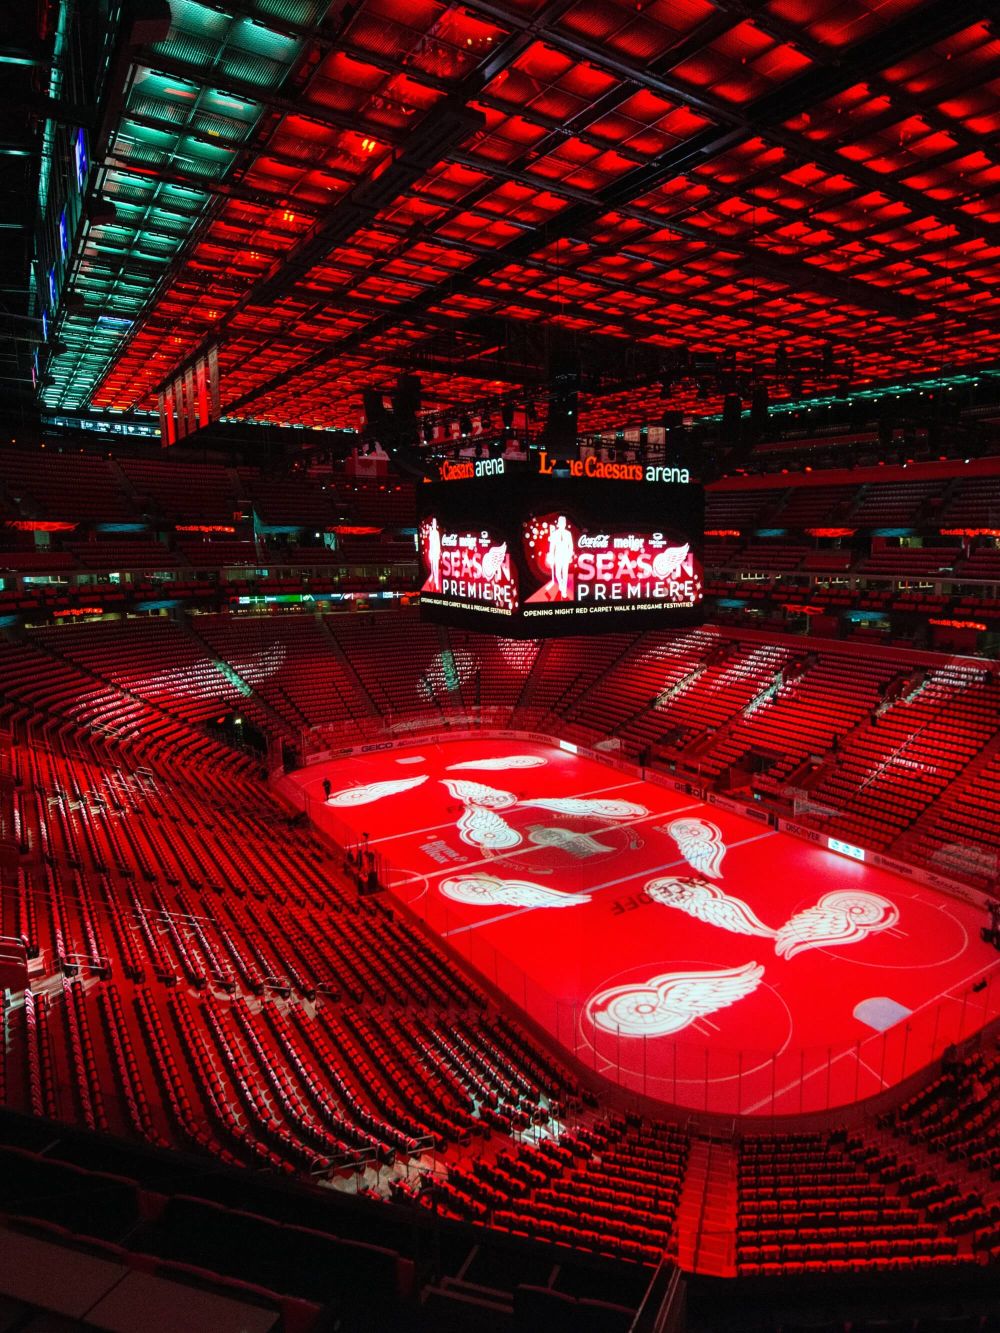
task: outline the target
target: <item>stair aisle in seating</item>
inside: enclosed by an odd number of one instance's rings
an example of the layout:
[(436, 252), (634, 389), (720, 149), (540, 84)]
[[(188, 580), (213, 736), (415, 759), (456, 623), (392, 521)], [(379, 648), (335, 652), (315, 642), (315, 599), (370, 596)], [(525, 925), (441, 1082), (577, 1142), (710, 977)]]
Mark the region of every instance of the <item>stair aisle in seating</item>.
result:
[(736, 1152), (729, 1143), (695, 1137), (692, 1141), (684, 1183), (677, 1211), (678, 1263), (684, 1271), (722, 1277), (735, 1277), (735, 1237), (737, 1222)]
[(379, 712), (363, 680), (347, 656), (325, 615), (319, 614), (316, 618), (316, 623), (321, 633), (330, 645), (333, 654), (340, 666), (345, 677), (354, 685), (357, 698), (363, 712), (372, 717), (379, 717)]
[(415, 614), (390, 617), (380, 614), (329, 617), (325, 623), (337, 640), (355, 674), (366, 683), (367, 692), (379, 714), (390, 719), (401, 717), (440, 721), (443, 703), (450, 703), (447, 685), (443, 678), (440, 643), (434, 626), (422, 623)]

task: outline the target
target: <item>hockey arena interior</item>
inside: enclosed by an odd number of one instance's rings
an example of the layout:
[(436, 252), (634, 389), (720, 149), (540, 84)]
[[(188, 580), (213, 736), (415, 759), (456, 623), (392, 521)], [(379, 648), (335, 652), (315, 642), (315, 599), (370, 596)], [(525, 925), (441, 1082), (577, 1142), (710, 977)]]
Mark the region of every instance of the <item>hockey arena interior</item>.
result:
[(0, 1331), (10, 1333), (986, 1333), (1000, 1326), (1000, 39), (995, 8), (975, 0), (41, 0), (0, 15), (0, 1210)]

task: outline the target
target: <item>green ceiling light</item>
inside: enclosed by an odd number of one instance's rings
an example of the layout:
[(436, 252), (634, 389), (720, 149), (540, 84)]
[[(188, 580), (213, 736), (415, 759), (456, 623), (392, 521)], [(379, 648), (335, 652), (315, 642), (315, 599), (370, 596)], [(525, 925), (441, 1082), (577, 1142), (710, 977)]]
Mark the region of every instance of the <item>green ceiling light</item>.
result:
[[(324, 0), (242, 0), (239, 14), (196, 0), (170, 0), (171, 24), (166, 36), (152, 42), (132, 72), (122, 116), (110, 142), (103, 192), (116, 206), (115, 226), (103, 226), (86, 237), (72, 283), (105, 311), (123, 315), (135, 327), (152, 300), (168, 267), (202, 220), (215, 195), (214, 186), (231, 172), (239, 147), (251, 137), (263, 113), (263, 103), (252, 98), (255, 88), (266, 94), (280, 86), (302, 51), (305, 39), (280, 31), (282, 21), (306, 28), (328, 8)], [(116, 359), (129, 329), (86, 319), (72, 329), (80, 349), (49, 358), (56, 385), (42, 393), (46, 408), (83, 408)], [(238, 79), (248, 92), (245, 96), (213, 87), (213, 78)], [(191, 183), (163, 180), (160, 175), (192, 179)], [(197, 179), (205, 179), (206, 189), (198, 189)]]
[[(952, 376), (917, 380), (909, 384), (896, 384), (856, 390), (841, 396), (820, 396), (772, 402), (769, 409), (771, 416), (847, 404), (858, 400), (873, 401), (876, 407), (883, 397), (907, 395), (923, 390), (940, 389), (952, 390), (963, 385), (978, 384), (981, 376), (966, 374), (956, 374)], [(711, 414), (700, 418), (707, 422), (721, 422), (722, 414)], [(986, 370), (981, 373), (982, 377), (1000, 376), (1000, 370)], [(747, 419), (750, 414), (747, 408), (741, 415)]]

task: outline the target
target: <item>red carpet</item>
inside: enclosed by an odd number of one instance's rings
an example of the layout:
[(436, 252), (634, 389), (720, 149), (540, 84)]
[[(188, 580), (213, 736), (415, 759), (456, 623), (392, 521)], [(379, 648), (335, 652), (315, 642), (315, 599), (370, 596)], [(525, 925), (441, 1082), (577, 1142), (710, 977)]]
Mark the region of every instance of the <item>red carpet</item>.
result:
[[(466, 740), (388, 751), (317, 765), (292, 776), (306, 790), (313, 819), (335, 836), (368, 834), (370, 848), (386, 860), (391, 888), (478, 969), (581, 1058), (617, 1083), (666, 1101), (729, 1113), (794, 1113), (865, 1098), (916, 1070), (1000, 1011), (1000, 978), (973, 994), (970, 986), (996, 964), (998, 955), (978, 938), (983, 914), (969, 905), (559, 749), (512, 741)], [(324, 805), (323, 778), (331, 783), (334, 805)]]

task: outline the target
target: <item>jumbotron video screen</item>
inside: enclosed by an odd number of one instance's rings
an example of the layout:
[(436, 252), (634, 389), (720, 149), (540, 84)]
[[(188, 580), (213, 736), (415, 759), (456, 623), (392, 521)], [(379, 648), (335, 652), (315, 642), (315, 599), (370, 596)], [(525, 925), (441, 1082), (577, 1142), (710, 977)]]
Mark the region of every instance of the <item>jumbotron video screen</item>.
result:
[(421, 603), (425, 619), (515, 637), (536, 637), (698, 624), (703, 620), (703, 488), (684, 468), (583, 458), (556, 465), (544, 453), (522, 463), (491, 459), (446, 461), (437, 480), (418, 490), (418, 533)]

